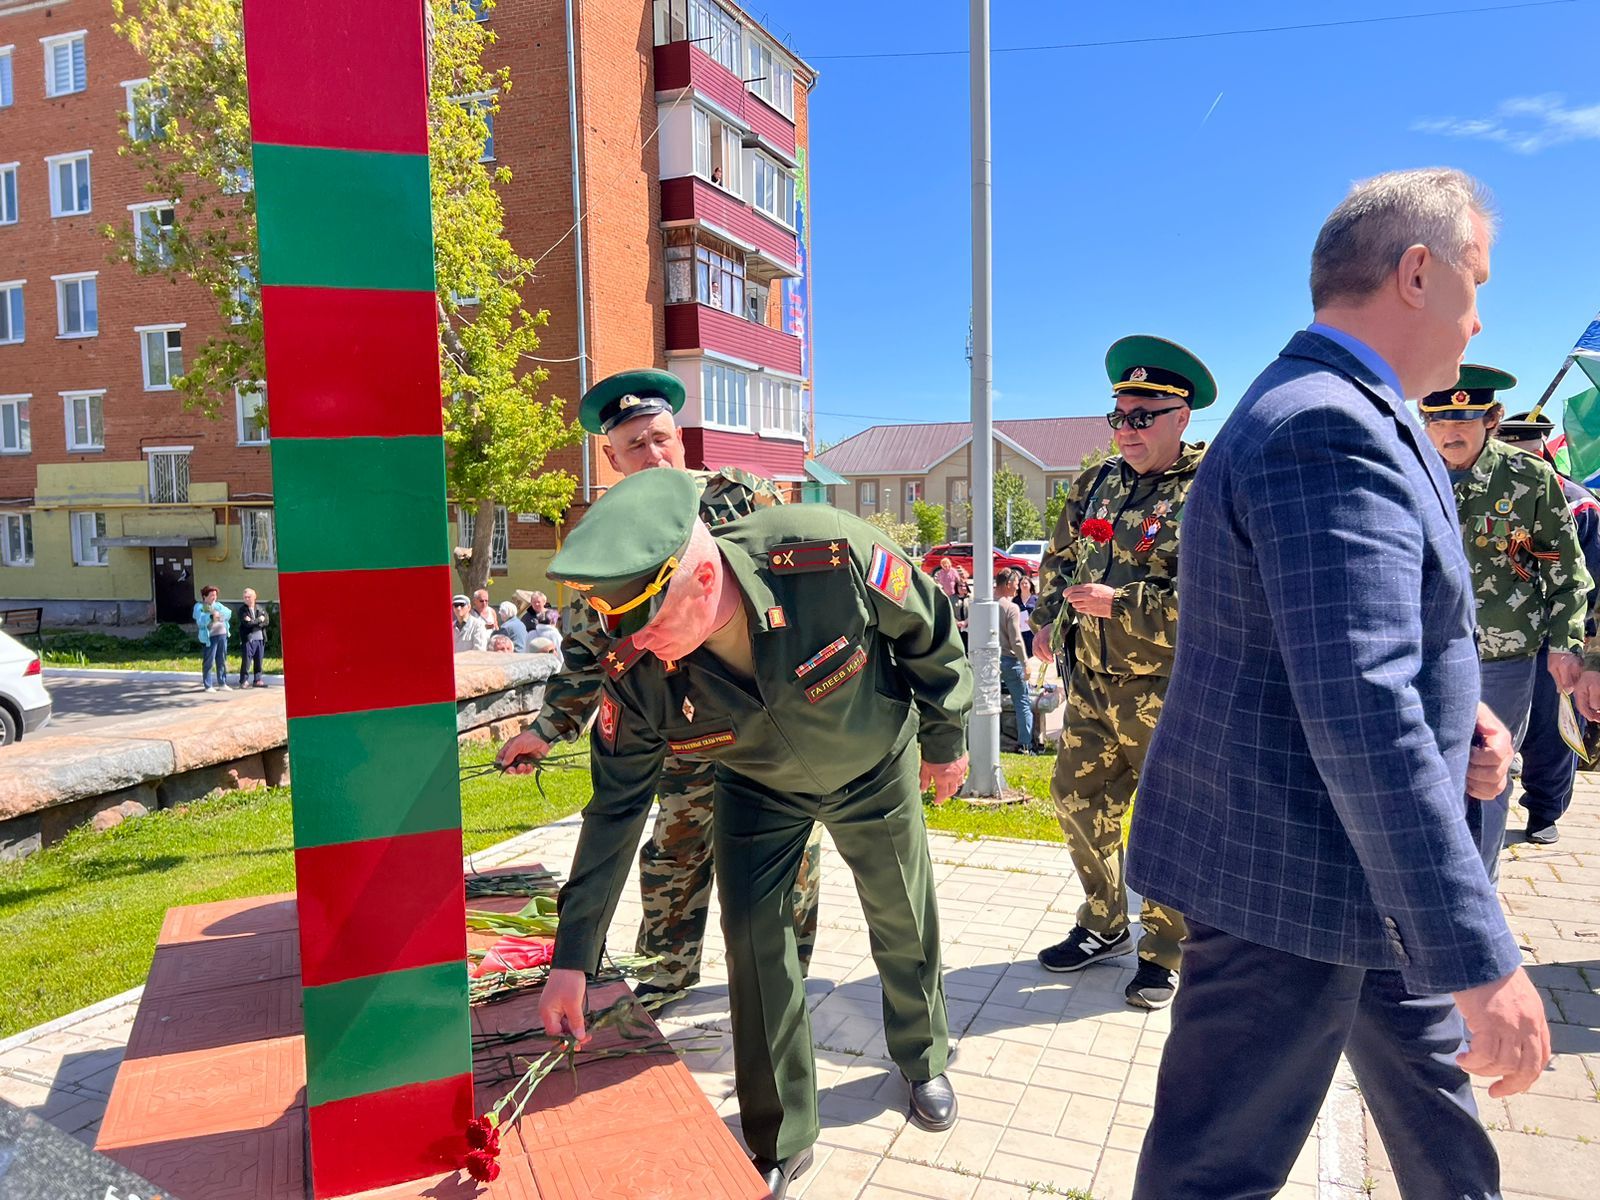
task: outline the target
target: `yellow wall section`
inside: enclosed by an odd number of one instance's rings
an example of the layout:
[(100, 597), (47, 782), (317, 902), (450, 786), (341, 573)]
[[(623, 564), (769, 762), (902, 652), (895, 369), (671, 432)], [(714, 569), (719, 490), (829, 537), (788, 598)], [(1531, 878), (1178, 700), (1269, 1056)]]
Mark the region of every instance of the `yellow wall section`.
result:
[[(78, 566), (73, 563), (69, 513), (65, 509), (33, 513), (35, 564), (32, 568), (6, 568), (0, 571), (0, 598), (68, 600), (148, 600), (153, 599), (149, 549), (110, 548), (107, 566)], [(114, 526), (108, 520), (108, 534)]]

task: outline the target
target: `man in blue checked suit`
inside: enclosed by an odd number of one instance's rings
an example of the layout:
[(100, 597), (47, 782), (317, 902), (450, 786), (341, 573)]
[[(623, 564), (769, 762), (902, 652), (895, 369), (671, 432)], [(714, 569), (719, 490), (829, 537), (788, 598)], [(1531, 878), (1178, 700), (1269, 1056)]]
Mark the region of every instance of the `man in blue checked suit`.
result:
[(1180, 570), (1187, 583), (1168, 700), (1149, 752), (1132, 830), (1127, 877), (1139, 893), (1189, 916), (1181, 979), (1134, 1192), (1135, 1200), (1243, 1200), (1277, 1193), (1313, 1123), (1342, 1051), (1349, 1056), (1407, 1198), (1498, 1198), (1499, 1162), (1478, 1119), (1466, 1071), (1492, 1077), (1495, 1097), (1526, 1090), (1550, 1058), (1544, 1015), (1466, 824), (1467, 798), (1497, 795), (1512, 755), (1507, 730), (1479, 702), (1472, 587), (1445, 468), (1403, 401), (1454, 384), (1467, 343), (1478, 330), (1476, 289), (1487, 280), (1492, 220), (1482, 188), (1458, 171), (1395, 172), (1358, 185), (1325, 223), (1312, 257), (1314, 320), (1254, 382), (1206, 455), (1185, 510)]

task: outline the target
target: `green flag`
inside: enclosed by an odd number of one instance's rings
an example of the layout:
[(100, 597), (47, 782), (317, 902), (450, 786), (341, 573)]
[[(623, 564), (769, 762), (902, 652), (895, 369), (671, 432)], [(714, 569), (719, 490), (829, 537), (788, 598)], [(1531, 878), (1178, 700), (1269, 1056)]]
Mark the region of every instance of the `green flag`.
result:
[[(1570, 476), (1591, 486), (1596, 476), (1600, 474), (1600, 386), (1595, 386), (1564, 401), (1563, 429), (1566, 436), (1566, 448), (1570, 458)], [(1592, 364), (1579, 360), (1587, 374)]]

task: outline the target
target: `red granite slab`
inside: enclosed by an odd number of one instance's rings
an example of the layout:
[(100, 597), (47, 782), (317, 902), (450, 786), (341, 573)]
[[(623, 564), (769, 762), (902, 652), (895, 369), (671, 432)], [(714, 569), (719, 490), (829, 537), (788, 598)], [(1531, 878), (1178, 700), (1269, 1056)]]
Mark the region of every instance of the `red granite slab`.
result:
[(304, 1031), (299, 982), (290, 976), (210, 991), (160, 996), (161, 1003), (140, 1006), (126, 1048), (125, 1061), (188, 1051), (219, 1049), (250, 1042), (298, 1036)]
[(269, 1122), (254, 1127), (167, 1137), (151, 1136), (131, 1145), (107, 1146), (102, 1139), (96, 1149), (164, 1189), (164, 1194), (176, 1200), (303, 1200), (306, 1195), (305, 1144), (305, 1110), (291, 1109)]
[(186, 995), (235, 987), (241, 984), (299, 977), (299, 949), (297, 932), (289, 930), (207, 940), (176, 945), (157, 945), (145, 988), (145, 998)]
[(204, 940), (271, 932), (294, 931), (297, 927), (296, 899), (293, 893), (223, 901), (171, 908), (167, 912), (158, 941), (159, 945), (172, 945)]
[(305, 1080), (303, 1040), (297, 1036), (123, 1061), (97, 1138), (101, 1146), (124, 1146), (146, 1141), (261, 1127), (303, 1103)]

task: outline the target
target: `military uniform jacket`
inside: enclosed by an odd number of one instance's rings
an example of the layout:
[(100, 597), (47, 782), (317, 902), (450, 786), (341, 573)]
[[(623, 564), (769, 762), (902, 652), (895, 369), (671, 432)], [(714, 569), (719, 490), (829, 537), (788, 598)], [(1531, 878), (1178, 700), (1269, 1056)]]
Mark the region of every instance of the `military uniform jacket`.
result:
[(1584, 621), (1591, 581), (1558, 474), (1542, 461), (1491, 438), (1467, 476), (1454, 484), (1454, 493), (1477, 604), (1477, 645), (1482, 661), (1534, 656), (1548, 638), (1551, 650), (1581, 653), (1584, 642)]
[[(1113, 675), (1169, 675), (1173, 661), (1178, 613), (1177, 584), (1180, 515), (1204, 451), (1204, 444), (1184, 445), (1175, 464), (1165, 472), (1140, 476), (1118, 455), (1074, 479), (1041, 567), (1039, 599), (1031, 621), (1036, 629), (1051, 625), (1051, 648), (1060, 655), (1070, 647), (1074, 663), (1081, 669)], [(1063, 598), (1068, 586), (1100, 582), (1115, 589), (1111, 616), (1104, 619), (1076, 612)]]
[(871, 525), (828, 506), (806, 505), (764, 510), (722, 527), (717, 537), (725, 563), (742, 594), (756, 677), (747, 684), (706, 649), (670, 666), (623, 639), (607, 654), (599, 714), (591, 733), (594, 791), (562, 901), (555, 967), (593, 970), (606, 922), (620, 895), (649, 807), (663, 753), (699, 756), (774, 792), (809, 795), (833, 794), (883, 764), (916, 736), (927, 762), (952, 763), (965, 752), (965, 722), (972, 698), (972, 679), (951, 606), (931, 577), (913, 568)]
[[(562, 645), (563, 669), (548, 680), (540, 711), (531, 729), (549, 743), (577, 739), (595, 711), (604, 674), (603, 661), (614, 645), (597, 613), (579, 596), (568, 606)], [(785, 503), (776, 484), (731, 466), (717, 471), (691, 471), (703, 484), (699, 516), (712, 529), (763, 508)]]

